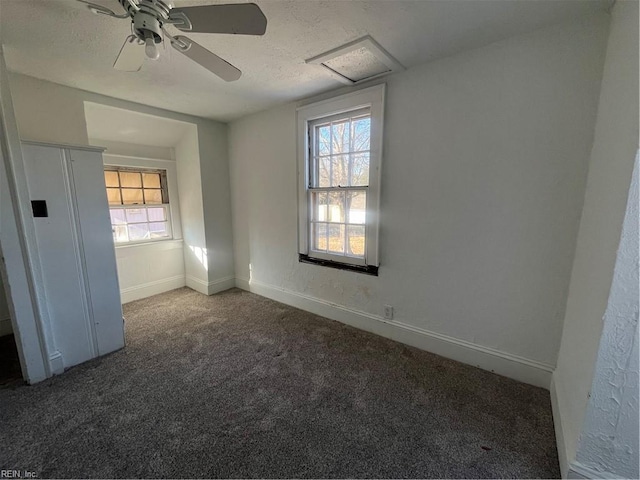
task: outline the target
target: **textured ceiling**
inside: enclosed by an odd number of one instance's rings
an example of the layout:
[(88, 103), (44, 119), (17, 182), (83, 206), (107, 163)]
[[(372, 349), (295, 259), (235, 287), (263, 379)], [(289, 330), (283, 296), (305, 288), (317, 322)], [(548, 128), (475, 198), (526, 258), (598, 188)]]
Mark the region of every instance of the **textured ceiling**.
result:
[[(368, 34), (405, 66), (409, 67), (464, 50), (482, 46), (507, 37), (606, 9), (611, 0), (285, 0), (256, 0), (268, 19), (267, 33), (262, 37), (200, 34), (188, 34), (195, 40), (241, 69), (244, 75), (236, 82), (226, 83), (170, 48), (164, 49), (158, 62), (147, 60), (141, 72), (129, 73), (113, 70), (112, 65), (125, 38), (130, 32), (130, 22), (93, 14), (82, 4), (73, 0), (0, 0), (0, 32), (9, 70), (54, 82), (114, 97), (188, 114), (226, 121), (288, 101), (342, 86), (321, 65), (305, 65), (304, 60)], [(243, 2), (174, 0), (176, 6)], [(122, 10), (115, 0), (94, 0), (117, 11)]]

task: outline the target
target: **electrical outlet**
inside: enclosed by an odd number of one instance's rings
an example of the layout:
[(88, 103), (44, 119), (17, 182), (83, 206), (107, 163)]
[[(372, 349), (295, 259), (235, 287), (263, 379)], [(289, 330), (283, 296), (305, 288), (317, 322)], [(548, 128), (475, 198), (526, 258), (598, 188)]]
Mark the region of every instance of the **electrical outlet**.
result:
[(384, 305), (384, 318), (388, 320), (392, 320), (394, 316), (394, 310), (393, 306), (389, 305)]

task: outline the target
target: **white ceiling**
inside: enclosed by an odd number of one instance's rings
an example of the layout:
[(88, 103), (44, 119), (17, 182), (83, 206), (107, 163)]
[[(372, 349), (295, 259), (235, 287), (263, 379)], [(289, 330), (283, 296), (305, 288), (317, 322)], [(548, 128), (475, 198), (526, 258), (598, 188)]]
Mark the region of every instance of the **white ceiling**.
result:
[[(369, 34), (407, 68), (467, 49), (479, 47), (510, 36), (604, 10), (609, 6), (609, 0), (255, 0), (268, 18), (267, 32), (263, 37), (223, 35), (189, 34), (193, 39), (243, 70), (242, 79), (232, 83), (224, 82), (170, 48), (163, 51), (157, 62), (148, 60), (140, 72), (128, 74), (111, 68), (125, 37), (130, 33), (130, 22), (93, 14), (82, 4), (73, 0), (0, 0), (0, 28), (9, 70), (54, 82), (122, 99), (179, 112), (226, 121), (278, 104), (342, 86), (322, 66), (305, 64), (304, 60)], [(236, 0), (214, 0), (204, 1), (174, 0), (176, 6), (222, 3), (243, 3)], [(117, 11), (122, 10), (115, 0), (94, 0)]]

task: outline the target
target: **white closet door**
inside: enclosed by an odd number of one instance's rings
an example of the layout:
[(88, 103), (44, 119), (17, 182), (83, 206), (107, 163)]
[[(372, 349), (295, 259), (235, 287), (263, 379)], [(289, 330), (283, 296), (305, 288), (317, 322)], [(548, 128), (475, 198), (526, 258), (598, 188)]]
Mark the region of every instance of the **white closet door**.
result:
[(62, 355), (65, 368), (124, 347), (124, 331), (114, 249), (105, 187), (101, 152), (31, 144), (22, 144), (30, 200), (46, 200), (48, 216), (34, 218), (39, 257), (42, 267), (46, 304), (57, 349)]
[(104, 179), (102, 153), (84, 150), (69, 150), (77, 202), (77, 210), (84, 253), (84, 263), (88, 297), (97, 337), (98, 355), (104, 355), (124, 346), (124, 329), (115, 254)]
[(82, 263), (77, 240), (75, 215), (73, 211), (72, 190), (67, 173), (68, 163), (63, 150), (46, 146), (30, 145), (22, 145), (30, 200), (46, 200), (48, 217), (34, 218), (37, 246), (42, 269), (46, 302), (42, 307), (48, 309), (53, 334), (57, 349), (61, 352), (65, 367), (72, 366), (97, 356), (97, 348), (91, 324), (88, 320), (88, 308), (82, 271)]

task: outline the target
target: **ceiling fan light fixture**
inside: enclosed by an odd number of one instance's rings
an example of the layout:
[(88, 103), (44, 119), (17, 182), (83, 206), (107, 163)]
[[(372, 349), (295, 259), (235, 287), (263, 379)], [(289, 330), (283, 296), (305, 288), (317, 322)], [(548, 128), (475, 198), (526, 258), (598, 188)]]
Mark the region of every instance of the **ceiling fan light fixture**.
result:
[(308, 64), (319, 64), (331, 73), (333, 77), (345, 84), (352, 85), (367, 81), (388, 74), (404, 70), (404, 67), (374, 40), (369, 35), (304, 61)]
[(157, 60), (160, 56), (154, 37), (150, 34), (145, 34), (145, 53), (147, 57), (153, 60)]

